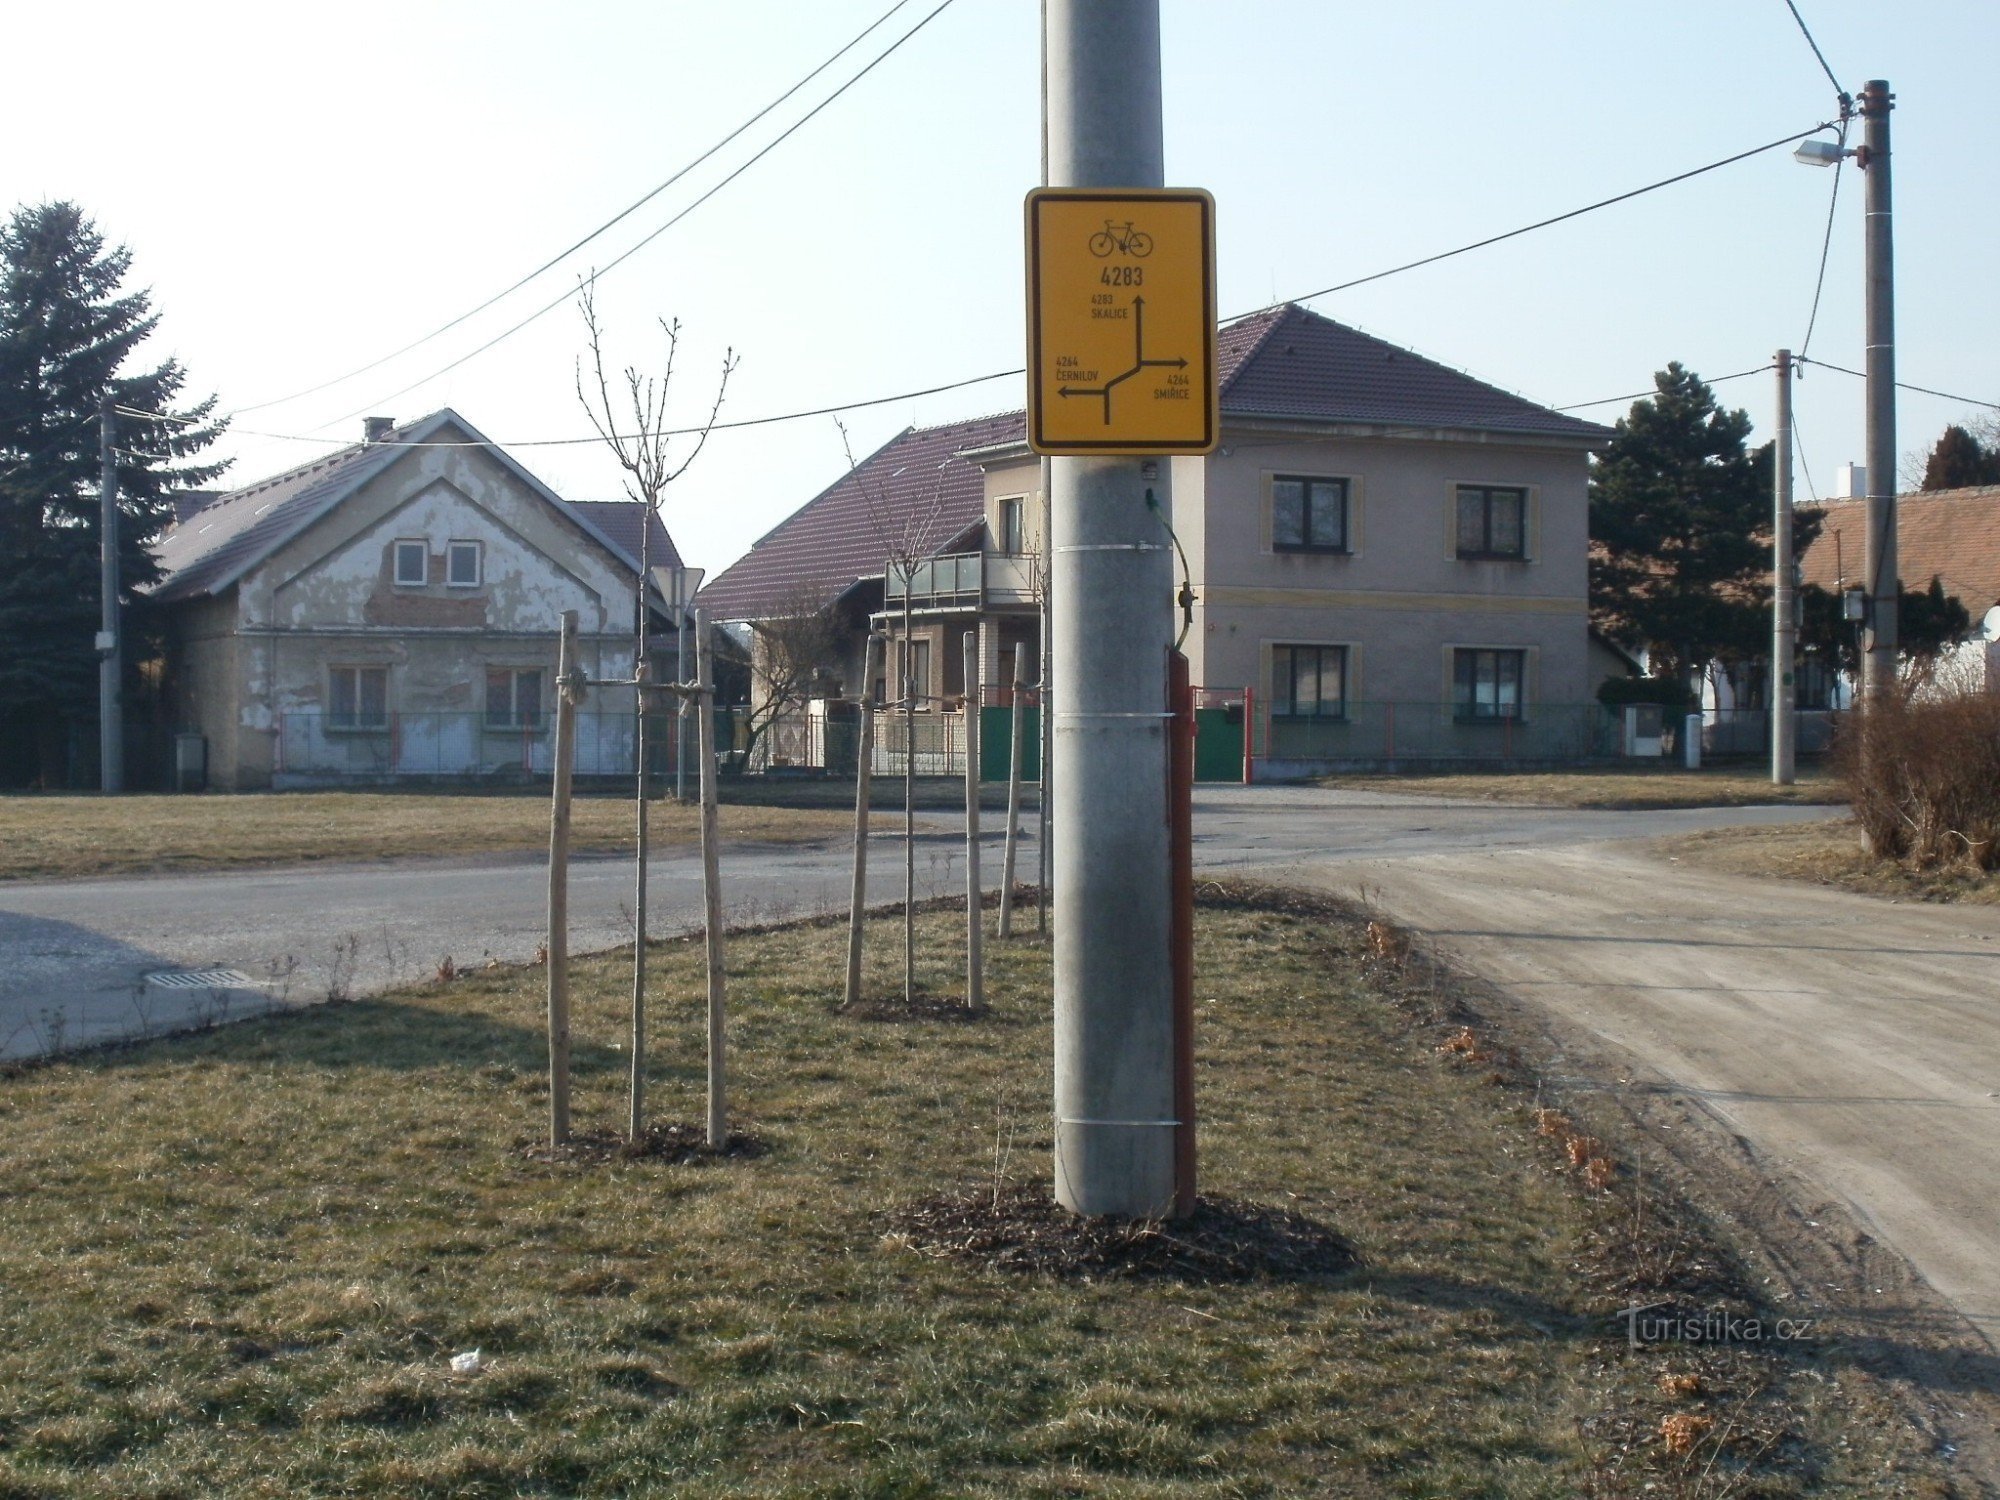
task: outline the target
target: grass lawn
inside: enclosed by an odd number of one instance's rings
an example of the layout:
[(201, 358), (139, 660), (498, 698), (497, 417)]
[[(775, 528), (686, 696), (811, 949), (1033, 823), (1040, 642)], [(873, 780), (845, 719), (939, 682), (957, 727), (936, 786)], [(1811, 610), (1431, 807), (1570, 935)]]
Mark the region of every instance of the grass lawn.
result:
[[(115, 797), (42, 795), (0, 797), (0, 879), (38, 879), (430, 855), (467, 855), (547, 850), (550, 808), (547, 795), (460, 795), (312, 792), (208, 796), (132, 795)], [(852, 829), (852, 812), (725, 804), (720, 821), (725, 838), (816, 841)], [(572, 845), (578, 852), (628, 850), (633, 843), (633, 802), (615, 798), (579, 797), (574, 804)], [(698, 807), (665, 800), (654, 805), (651, 836), (660, 844), (693, 843), (700, 837)]]
[(1801, 767), (1796, 783), (1788, 787), (1773, 785), (1766, 769), (1749, 766), (1706, 767), (1694, 772), (1678, 766), (1618, 766), (1555, 771), (1489, 772), (1428, 772), (1399, 775), (1345, 775), (1322, 779), (1318, 784), (1335, 788), (1407, 793), (1525, 805), (1618, 810), (1724, 807), (1776, 804), (1839, 805), (1846, 800), (1835, 780), (1815, 766)]
[[(1460, 1496), (1935, 1494), (1923, 1437), (1835, 1345), (1628, 1347), (1615, 1308), (1660, 1296), (1744, 1306), (1723, 1254), (1621, 1167), (1595, 1192), (1538, 1131), (1534, 1089), (1458, 1025), (1431, 972), (1322, 906), (1211, 889), (1200, 926), (1204, 1191), (1305, 1214), (1346, 1236), (1360, 1259), (1349, 1271), (1247, 1279), (1025, 1272), (919, 1252), (887, 1218), (899, 1204), (1047, 1173), (1048, 952), (1030, 941), (991, 945), (988, 1017), (861, 1018), (836, 1011), (844, 931), (807, 925), (741, 936), (731, 945), (735, 1097), (764, 1153), (725, 1160), (548, 1162), (523, 1154), (546, 1115), (540, 971), (483, 971), (457, 982), (24, 1069), (0, 1078), (0, 1497), (173, 1495)], [(661, 944), (652, 1099), (660, 1120), (699, 1117), (701, 948)], [(576, 966), (578, 1125), (610, 1128), (622, 1111), (622, 964), (613, 955)], [(923, 918), (925, 969), (940, 993), (954, 988), (962, 914)], [(869, 989), (896, 994), (897, 924), (874, 923)], [(454, 1375), (450, 1356), (478, 1348), (486, 1368)]]
[(1891, 861), (1877, 861), (1862, 850), (1858, 826), (1851, 819), (1832, 822), (1712, 830), (1660, 842), (1659, 847), (1670, 856), (1731, 873), (1779, 877), (1841, 887), (1873, 895), (1899, 899), (2000, 905), (2000, 871), (1981, 874), (1964, 868), (1918, 871)]

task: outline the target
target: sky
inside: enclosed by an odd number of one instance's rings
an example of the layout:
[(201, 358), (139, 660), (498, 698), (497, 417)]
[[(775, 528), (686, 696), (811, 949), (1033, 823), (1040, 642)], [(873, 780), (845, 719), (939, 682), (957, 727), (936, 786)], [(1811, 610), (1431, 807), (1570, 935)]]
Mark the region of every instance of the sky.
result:
[[(0, 209), (67, 198), (124, 246), (162, 318), (148, 355), (175, 358), (231, 414), (229, 484), (249, 483), (359, 437), (363, 414), (409, 419), (449, 405), (571, 500), (618, 498), (619, 471), (591, 434), (574, 389), (583, 326), (567, 293), (685, 209), (687, 215), (597, 281), (609, 360), (657, 372), (665, 355), (658, 319), (681, 322), (671, 409), (692, 424), (707, 413), (726, 349), (739, 360), (721, 413), (725, 423), (895, 396), (842, 417), (857, 456), (906, 427), (1019, 407), (1019, 376), (920, 398), (902, 394), (1019, 367), (1024, 359), (1022, 196), (1040, 181), (1039, 8), (1032, 0), (954, 0), (864, 77), (698, 206), (708, 192), (939, 5), (914, 0), (716, 156), (522, 290), (411, 351), (352, 375), (478, 306), (698, 158), (880, 18), (892, 0), (589, 0), (562, 7), (491, 0), (156, 6), (112, 2), (90, 14), (44, 4), (8, 20), (15, 67), (0, 102)], [(1167, 180), (1216, 195), (1221, 311), (1239, 314), (1521, 226), (1813, 127), (1837, 113), (1833, 90), (1784, 1), (1422, 0), (1392, 7), (1327, 0), (1161, 0)], [(1670, 359), (1711, 377), (1757, 368), (1806, 338), (1835, 174), (1793, 163), (1786, 147), (1549, 229), (1307, 303), (1316, 310), (1550, 406), (1641, 393)], [(2000, 403), (2000, 304), (1991, 267), (2000, 236), (2000, 166), (1989, 93), (2000, 11), (1990, 0), (1915, 0), (1892, 17), (1857, 0), (1794, 0), (1843, 87), (1892, 83), (1899, 378)], [(825, 415), (719, 431), (668, 494), (664, 515), (686, 559), (715, 573), (846, 469), (841, 429)], [(1858, 371), (1863, 363), (1861, 175), (1842, 176), (1811, 356)], [(1862, 381), (1810, 366), (1796, 390), (1801, 496), (1829, 491), (1839, 463), (1863, 457)], [(1897, 446), (1908, 455), (1978, 407), (1904, 391)], [(1770, 436), (1775, 376), (1762, 373), (1716, 387)], [(551, 301), (561, 305), (480, 354), (466, 355)], [(1577, 412), (1610, 423), (1628, 401)]]

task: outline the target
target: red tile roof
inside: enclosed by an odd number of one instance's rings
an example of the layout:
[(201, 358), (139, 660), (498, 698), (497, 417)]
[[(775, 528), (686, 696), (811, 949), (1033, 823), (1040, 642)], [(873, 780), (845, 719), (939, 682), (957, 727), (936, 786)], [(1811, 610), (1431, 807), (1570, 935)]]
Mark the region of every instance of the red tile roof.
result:
[(701, 590), (696, 601), (714, 620), (755, 619), (773, 614), (806, 595), (831, 601), (859, 579), (883, 575), (887, 560), (908, 542), (920, 556), (949, 550), (983, 521), (984, 477), (978, 465), (956, 455), (969, 450), (1025, 441), (1024, 413), (1017, 412), (928, 428), (905, 430), (753, 544), (752, 550)]
[[(2000, 485), (1903, 495), (1897, 501), (1897, 545), (1899, 570), (1904, 588), (1926, 588), (1933, 576), (1941, 577), (1946, 593), (1957, 597), (1976, 619), (2000, 600)], [(1823, 530), (1803, 557), (1803, 580), (1830, 590), (1863, 582), (1866, 528), (1864, 500), (1840, 500), (1825, 502)]]
[[(929, 554), (954, 548), (982, 521), (983, 479), (977, 464), (954, 455), (983, 448), (1025, 444), (1025, 413), (1014, 413), (906, 431), (786, 519), (702, 590), (698, 600), (714, 619), (759, 618), (805, 595), (831, 600), (861, 579), (883, 574), (886, 558), (906, 532), (922, 532)], [(1291, 303), (1242, 318), (1218, 331), (1218, 371), (1224, 420), (1277, 420), (1321, 424), (1361, 424), (1492, 432), (1600, 445), (1611, 438), (1610, 429), (1555, 412)]]

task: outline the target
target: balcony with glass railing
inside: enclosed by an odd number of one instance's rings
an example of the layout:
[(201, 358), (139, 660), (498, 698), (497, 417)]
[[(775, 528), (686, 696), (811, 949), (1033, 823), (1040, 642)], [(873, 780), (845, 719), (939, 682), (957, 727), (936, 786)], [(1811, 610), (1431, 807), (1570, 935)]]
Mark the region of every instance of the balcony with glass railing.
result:
[(918, 562), (908, 574), (894, 563), (886, 570), (885, 603), (890, 610), (901, 609), (906, 592), (913, 610), (978, 612), (994, 607), (1031, 605), (1035, 599), (1034, 579), (1037, 560), (1032, 555), (978, 552), (941, 555)]

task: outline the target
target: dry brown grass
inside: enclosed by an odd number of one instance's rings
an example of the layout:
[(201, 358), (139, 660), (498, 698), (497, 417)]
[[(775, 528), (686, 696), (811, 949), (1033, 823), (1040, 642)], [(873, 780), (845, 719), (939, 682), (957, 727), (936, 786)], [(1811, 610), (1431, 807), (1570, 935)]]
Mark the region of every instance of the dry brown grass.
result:
[[(302, 792), (296, 793), (192, 796), (27, 795), (0, 797), (0, 880), (41, 879), (425, 856), (459, 856), (546, 851), (550, 808), (547, 796)], [(809, 842), (850, 830), (852, 818), (833, 811), (725, 804), (720, 821), (725, 838)], [(629, 850), (633, 843), (634, 806), (629, 800), (589, 797), (575, 801), (572, 847), (578, 852)], [(660, 845), (691, 844), (699, 838), (698, 808), (662, 799), (651, 811), (652, 838)]]
[(1898, 900), (2000, 904), (2000, 872), (1980, 873), (1963, 866), (1923, 870), (1893, 861), (1876, 859), (1863, 850), (1859, 825), (1850, 819), (1831, 821), (1711, 830), (1658, 842), (1653, 846), (1669, 857), (1729, 873), (1797, 880)]
[(1776, 786), (1761, 769), (1729, 766), (1691, 771), (1675, 766), (1614, 766), (1549, 772), (1430, 772), (1401, 775), (1345, 775), (1322, 779), (1318, 784), (1342, 789), (1390, 792), (1533, 806), (1612, 810), (1635, 810), (1768, 805), (1838, 805), (1846, 799), (1837, 780), (1817, 766), (1802, 767), (1793, 786)]
[[(1352, 1271), (1243, 1280), (1077, 1279), (919, 1255), (897, 1241), (890, 1209), (1047, 1172), (1050, 1037), (1048, 950), (1029, 941), (993, 945), (985, 1019), (881, 1021), (838, 1012), (845, 934), (837, 923), (746, 934), (732, 944), (736, 1104), (767, 1150), (740, 1160), (537, 1160), (525, 1152), (546, 1111), (540, 973), (511, 969), (0, 1075), (0, 1496), (227, 1495), (1233, 1496), (1321, 1494), (1539, 1497), (1925, 1493), (1936, 1460), (1839, 1348), (1629, 1350), (1612, 1310), (1635, 1297), (1590, 1269), (1631, 1238), (1629, 1203), (1586, 1191), (1536, 1129), (1532, 1091), (1443, 1043), (1462, 1022), (1422, 962), (1370, 959), (1365, 925), (1315, 900), (1212, 889), (1198, 929), (1204, 1189), (1334, 1227), (1361, 1256)], [(652, 1099), (662, 1120), (699, 1112), (703, 1021), (700, 943), (659, 945)], [(622, 1103), (623, 961), (614, 953), (576, 967), (577, 1123), (612, 1123)], [(944, 994), (958, 971), (960, 915), (922, 919), (924, 979)], [(896, 923), (875, 922), (867, 987), (895, 991)], [(1660, 1441), (1665, 1416), (1745, 1413), (1719, 1425)], [(1690, 1392), (1662, 1388), (1662, 1367), (1700, 1371)], [(454, 1374), (451, 1356), (478, 1348), (483, 1368)]]

